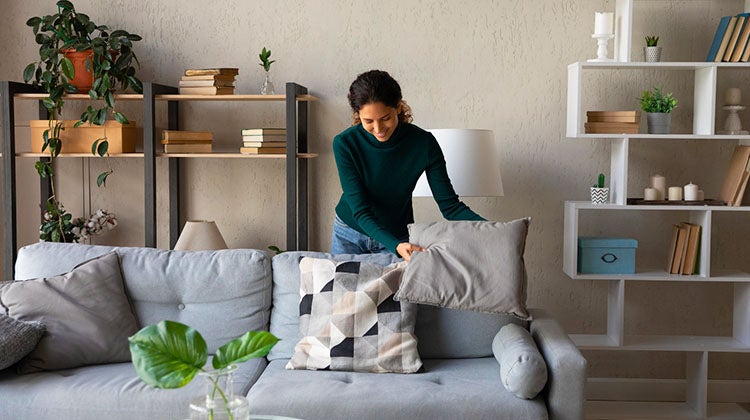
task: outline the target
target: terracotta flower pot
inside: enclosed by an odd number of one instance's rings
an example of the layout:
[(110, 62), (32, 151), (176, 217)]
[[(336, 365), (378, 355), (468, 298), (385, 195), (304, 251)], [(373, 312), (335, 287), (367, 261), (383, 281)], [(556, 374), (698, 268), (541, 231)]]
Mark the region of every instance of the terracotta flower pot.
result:
[(72, 62), (75, 72), (74, 78), (68, 82), (78, 89), (78, 93), (88, 93), (92, 86), (93, 82), (93, 73), (86, 68), (86, 60), (93, 56), (93, 50), (76, 51), (75, 49), (67, 49), (61, 51), (65, 57), (69, 59)]

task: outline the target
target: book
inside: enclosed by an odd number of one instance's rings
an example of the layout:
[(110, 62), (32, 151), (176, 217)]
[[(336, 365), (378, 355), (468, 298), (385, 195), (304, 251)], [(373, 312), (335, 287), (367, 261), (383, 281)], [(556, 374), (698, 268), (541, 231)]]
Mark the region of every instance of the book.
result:
[(678, 233), (677, 240), (675, 246), (674, 254), (671, 267), (669, 273), (672, 274), (680, 274), (680, 268), (685, 254), (688, 235), (689, 235), (689, 228), (683, 224), (678, 225), (674, 225), (678, 228)]
[(750, 146), (737, 145), (734, 149), (729, 165), (726, 171), (723, 183), (718, 198), (723, 201), (729, 206), (734, 205), (738, 194), (742, 187), (745, 176), (746, 169), (750, 160)]
[(736, 15), (737, 19), (734, 26), (731, 37), (727, 45), (725, 53), (722, 59), (725, 62), (729, 62), (733, 53), (741, 32), (744, 26), (746, 19), (749, 15), (745, 13)]
[(208, 143), (200, 143), (198, 144), (164, 144), (164, 153), (212, 153), (212, 144)]
[(184, 81), (217, 80), (233, 82), (235, 79), (235, 75), (224, 75), (218, 74), (220, 75), (202, 75), (182, 76), (180, 80)]
[(173, 144), (171, 145), (178, 144), (212, 144), (213, 140), (201, 140), (203, 139), (195, 140), (185, 139), (182, 139), (178, 140), (161, 140), (161, 144)]
[(240, 153), (245, 154), (286, 154), (286, 148), (284, 147), (240, 147)]
[(244, 147), (286, 147), (286, 142), (275, 141), (267, 142), (244, 141), (243, 144)]
[(587, 117), (600, 117), (604, 116), (617, 117), (627, 117), (640, 118), (640, 111), (634, 110), (624, 110), (620, 111), (587, 111)]
[(667, 256), (667, 261), (666, 272), (671, 274), (671, 269), (674, 261), (676, 248), (677, 243), (680, 230), (680, 226), (675, 224), (672, 230), (672, 238), (670, 242), (670, 249)]
[(707, 55), (706, 62), (714, 62), (726, 31), (730, 20), (732, 16), (723, 16), (720, 21), (715, 34)]
[(590, 122), (584, 124), (585, 133), (597, 133), (620, 134), (637, 134), (639, 131), (639, 123), (600, 122)]
[(629, 116), (588, 116), (587, 119), (588, 122), (606, 122), (629, 123), (640, 123), (640, 114), (635, 117)]
[(737, 195), (736, 195), (732, 205), (736, 207), (741, 206), (744, 196), (747, 184), (750, 177), (750, 172), (746, 169), (744, 172)]
[(700, 241), (700, 237), (701, 225), (690, 223), (685, 223), (689, 228), (689, 232), (686, 246), (685, 257), (681, 264), (680, 270), (681, 274), (691, 275), (696, 273), (698, 249)]
[(234, 93), (234, 87), (179, 87), (179, 94), (194, 95), (230, 95)]
[(210, 68), (208, 69), (189, 69), (185, 70), (185, 76), (204, 75), (230, 75), (234, 76), (238, 75), (238, 68)]
[(246, 128), (248, 129), (242, 129), (241, 135), (246, 136), (257, 136), (278, 135), (286, 135), (286, 128)]
[(225, 87), (229, 87), (234, 88), (233, 80), (221, 79), (206, 79), (204, 80), (181, 80), (177, 83), (179, 87), (199, 87), (208, 86)]
[(210, 141), (214, 138), (211, 131), (195, 131), (173, 130), (162, 130), (162, 141), (180, 140), (197, 141), (202, 140), (206, 140)]
[(731, 16), (729, 22), (722, 38), (722, 40), (713, 61), (716, 62), (721, 62), (723, 58), (733, 31), (737, 20), (737, 16)]
[(272, 141), (286, 141), (286, 134), (275, 135), (277, 134), (273, 134), (271, 135), (243, 135), (242, 138), (243, 141), (261, 142)]
[(747, 48), (748, 40), (750, 37), (750, 18), (746, 17), (744, 25), (736, 44), (730, 60), (732, 62), (739, 62), (744, 53)]

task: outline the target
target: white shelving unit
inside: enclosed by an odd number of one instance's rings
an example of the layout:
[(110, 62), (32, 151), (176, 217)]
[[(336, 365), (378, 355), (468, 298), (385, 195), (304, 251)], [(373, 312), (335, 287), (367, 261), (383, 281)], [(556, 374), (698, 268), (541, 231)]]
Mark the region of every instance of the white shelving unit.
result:
[[(582, 350), (615, 351), (684, 352), (687, 360), (684, 380), (589, 378), (586, 412), (587, 418), (750, 418), (750, 379), (734, 381), (708, 380), (708, 365), (710, 353), (731, 353), (750, 354), (750, 274), (740, 269), (713, 269), (711, 252), (713, 225), (717, 218), (729, 215), (750, 213), (750, 207), (655, 205), (626, 205), (628, 188), (628, 161), (630, 141), (661, 141), (665, 140), (728, 141), (750, 144), (750, 136), (717, 135), (715, 125), (717, 109), (717, 77), (720, 69), (729, 68), (750, 71), (750, 63), (671, 62), (651, 63), (631, 62), (632, 26), (634, 0), (615, 0), (615, 62), (579, 62), (568, 65), (568, 87), (566, 136), (570, 138), (609, 140), (611, 157), (610, 178), (610, 204), (600, 205), (577, 201), (565, 201), (563, 270), (572, 280), (603, 281), (608, 283), (606, 334), (575, 334), (570, 336)], [(638, 70), (693, 72), (694, 98), (692, 133), (661, 135), (639, 134), (626, 135), (602, 134), (584, 134), (584, 72)], [(700, 260), (698, 273), (694, 275), (668, 274), (663, 267), (636, 267), (636, 274), (618, 275), (578, 274), (577, 269), (577, 238), (588, 233), (580, 221), (594, 214), (607, 214), (613, 216), (663, 216), (669, 213), (676, 214), (680, 219), (701, 225)], [(628, 283), (649, 282), (672, 282), (677, 287), (688, 282), (732, 284), (733, 291), (732, 336), (652, 335), (625, 334), (624, 325), (626, 314), (625, 294)], [(745, 10), (750, 10), (750, 0), (745, 0)]]

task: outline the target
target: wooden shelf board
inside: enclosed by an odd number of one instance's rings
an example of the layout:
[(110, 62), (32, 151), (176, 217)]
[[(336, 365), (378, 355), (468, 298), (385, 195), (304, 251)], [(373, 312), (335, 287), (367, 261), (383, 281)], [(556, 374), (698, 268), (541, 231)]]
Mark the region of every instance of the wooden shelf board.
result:
[[(277, 159), (282, 159), (288, 156), (285, 154), (243, 154), (236, 152), (216, 152), (212, 153), (157, 153), (157, 157), (167, 157), (174, 158), (172, 157), (187, 158), (254, 158)], [(305, 159), (315, 158), (319, 156), (317, 153), (298, 153), (296, 158)]]
[[(282, 94), (276, 95), (244, 94), (222, 95), (198, 95), (176, 94), (162, 94), (160, 95), (155, 95), (155, 100), (182, 101), (259, 101), (285, 101), (286, 96)], [(296, 96), (297, 101), (315, 101), (319, 99), (313, 95), (306, 94)]]
[[(701, 418), (686, 402), (644, 402), (622, 401), (586, 401), (584, 418), (589, 419), (678, 419)], [(707, 403), (707, 419), (745, 419), (750, 418), (750, 408), (747, 404), (725, 403)]]
[[(99, 158), (99, 156), (88, 153), (62, 153), (55, 158)], [(110, 158), (141, 158), (145, 155), (142, 153), (124, 153), (120, 154), (110, 154)], [(19, 152), (21, 153), (16, 153), (16, 157), (31, 157), (35, 158), (46, 157), (50, 156), (46, 153)]]
[(590, 139), (618, 139), (622, 138), (656, 140), (718, 140), (746, 140), (750, 139), (750, 135), (723, 135), (719, 134), (715, 135), (698, 135), (690, 133), (678, 134), (619, 134), (597, 133), (581, 133), (579, 135), (567, 138)]
[(659, 269), (646, 269), (644, 270), (639, 270), (634, 274), (594, 274), (566, 273), (572, 280), (592, 280), (615, 281), (623, 280), (628, 281), (657, 281), (688, 282), (692, 283), (701, 282), (705, 283), (750, 282), (750, 273), (743, 272), (738, 270), (717, 270), (709, 277), (705, 277), (698, 275), (690, 275), (668, 274), (663, 270)]
[[(169, 94), (163, 94), (161, 95), (155, 95), (155, 99), (159, 100), (180, 101), (187, 100), (212, 101), (285, 101), (286, 97), (284, 94), (276, 95), (242, 94), (226, 95), (191, 95)], [(47, 94), (39, 93), (25, 93), (21, 94), (15, 94), (13, 98), (27, 100), (40, 100), (47, 97)], [(143, 100), (143, 94), (115, 94), (115, 100)], [(66, 94), (63, 99), (70, 100), (92, 100), (88, 94)], [(310, 94), (297, 95), (297, 101), (315, 101), (320, 99)]]
[(739, 206), (735, 207), (731, 206), (681, 205), (631, 205), (609, 204), (593, 204), (589, 201), (566, 201), (565, 204), (573, 206), (577, 209), (582, 210), (595, 210), (618, 211), (639, 211), (643, 210), (650, 211), (703, 211), (707, 210), (716, 211), (730, 211), (746, 212), (750, 211), (750, 206)]
[(617, 346), (606, 334), (570, 334), (571, 338), (578, 347), (583, 350), (654, 351), (671, 351), (686, 352), (701, 351), (739, 353), (750, 353), (750, 345), (744, 344), (731, 337), (717, 336), (676, 336), (654, 335), (626, 335), (622, 346)]
[(650, 62), (590, 62), (587, 61), (583, 62), (578, 62), (570, 64), (569, 66), (577, 66), (584, 69), (610, 69), (614, 70), (635, 69), (652, 69), (675, 70), (692, 70), (715, 67), (722, 68), (732, 68), (745, 69), (750, 68), (750, 63), (730, 62), (722, 62), (718, 63), (712, 62), (658, 62), (654, 63)]

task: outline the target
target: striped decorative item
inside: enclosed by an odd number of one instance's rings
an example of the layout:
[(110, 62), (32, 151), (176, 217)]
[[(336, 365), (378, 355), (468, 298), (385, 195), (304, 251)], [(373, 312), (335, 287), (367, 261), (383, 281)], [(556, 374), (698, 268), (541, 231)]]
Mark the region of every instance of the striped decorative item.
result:
[(609, 187), (600, 188), (596, 187), (591, 187), (591, 202), (594, 204), (607, 204), (609, 200)]

